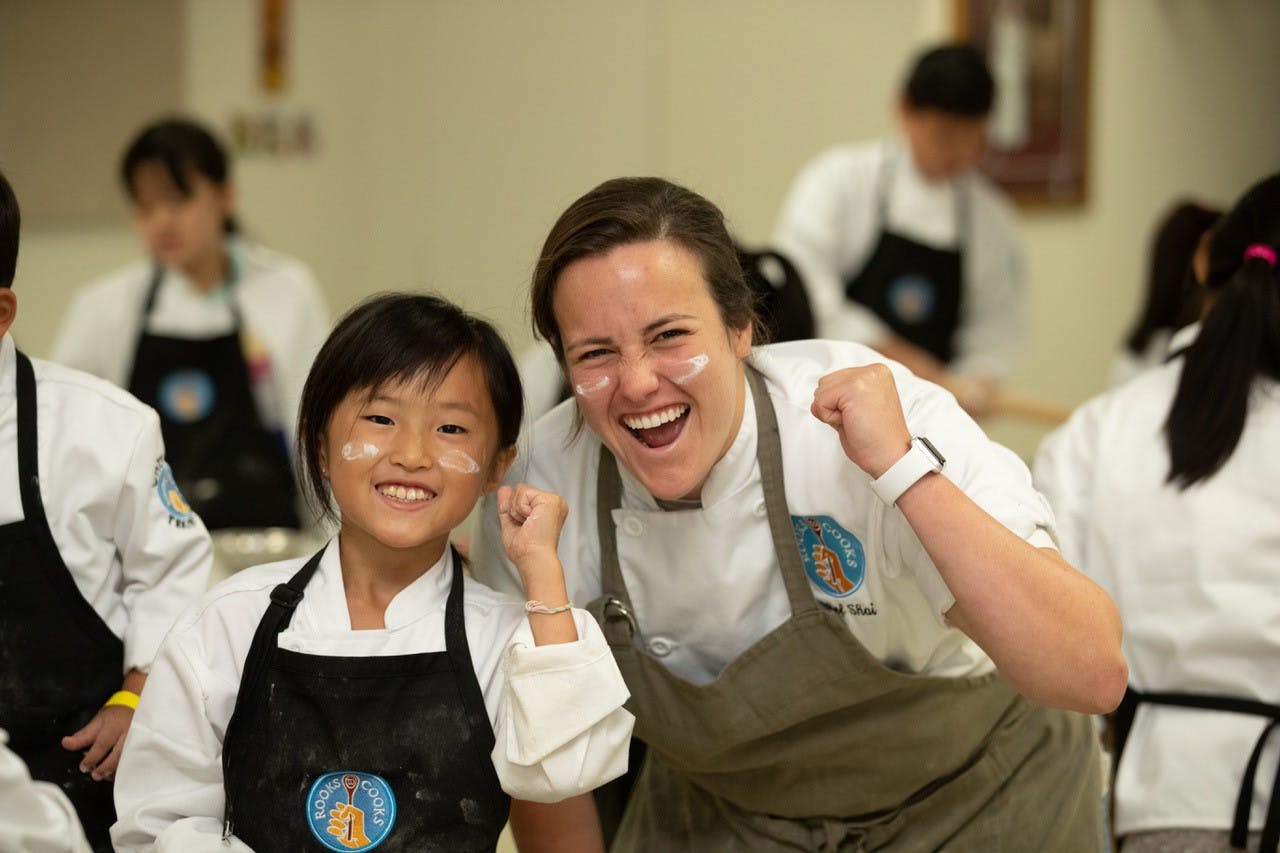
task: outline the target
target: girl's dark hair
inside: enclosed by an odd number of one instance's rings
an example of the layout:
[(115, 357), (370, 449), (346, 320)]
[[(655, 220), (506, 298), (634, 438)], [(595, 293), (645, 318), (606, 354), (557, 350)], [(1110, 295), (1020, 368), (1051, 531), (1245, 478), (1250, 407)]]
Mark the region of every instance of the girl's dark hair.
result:
[(545, 241), (532, 277), (531, 310), (534, 331), (550, 343), (563, 363), (563, 347), (552, 303), (558, 278), (567, 266), (579, 259), (604, 254), (621, 245), (664, 239), (678, 244), (697, 257), (723, 323), (732, 330), (752, 326), (755, 343), (764, 343), (764, 330), (755, 310), (756, 296), (747, 283), (723, 214), (713, 203), (692, 191), (658, 177), (632, 177), (607, 180), (572, 203), (559, 217)]
[(924, 51), (914, 62), (903, 87), (903, 94), (908, 105), (915, 110), (930, 109), (965, 118), (982, 118), (990, 113), (994, 99), (995, 83), (982, 52), (974, 46), (965, 42), (941, 45)]
[(506, 344), (491, 324), (436, 296), (406, 293), (386, 293), (373, 296), (349, 311), (335, 326), (315, 358), (302, 392), (297, 431), (297, 455), (302, 467), (303, 492), (314, 510), (333, 521), (335, 517), (321, 463), (321, 450), (332, 414), (350, 392), (366, 392), (372, 396), (384, 384), (413, 381), (428, 389), (442, 380), (459, 360), (470, 355), (480, 364), (498, 421), (498, 449), (514, 445), (519, 433), (524, 402), (518, 371)]
[(1260, 257), (1245, 258), (1246, 250), (1260, 244), (1275, 252), (1280, 245), (1280, 173), (1253, 186), (1214, 228), (1209, 241), (1209, 266), (1206, 284), (1211, 305), (1196, 341), (1186, 353), (1176, 393), (1164, 426), (1171, 459), (1168, 481), (1183, 489), (1214, 474), (1230, 458), (1244, 429), (1254, 377), (1280, 378), (1280, 278), (1273, 260)]
[(1183, 201), (1175, 205), (1162, 219), (1152, 242), (1144, 305), (1125, 340), (1126, 349), (1136, 355), (1144, 354), (1154, 333), (1160, 330), (1175, 330), (1194, 322), (1200, 315), (1203, 302), (1201, 287), (1193, 280), (1192, 261), (1201, 236), (1221, 217), (1222, 212), (1188, 201)]
[[(192, 174), (201, 175), (220, 188), (230, 181), (230, 165), (226, 151), (209, 130), (195, 122), (182, 118), (168, 118), (144, 127), (128, 146), (121, 163), (121, 179), (130, 198), (136, 201), (136, 173), (141, 166), (152, 163), (159, 163), (164, 167), (168, 176), (184, 197), (190, 197), (192, 191), (190, 178)], [(224, 220), (223, 227), (226, 234), (237, 234), (238, 226), (233, 217), (229, 216)]]

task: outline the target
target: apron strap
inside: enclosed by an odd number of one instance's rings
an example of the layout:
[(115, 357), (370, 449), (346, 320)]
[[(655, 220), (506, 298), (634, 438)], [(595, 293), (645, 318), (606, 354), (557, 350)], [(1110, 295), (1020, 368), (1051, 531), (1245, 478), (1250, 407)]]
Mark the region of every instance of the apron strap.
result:
[(463, 561), (457, 550), (451, 544), (452, 576), (451, 585), (446, 605), (445, 629), (446, 649), (452, 664), (463, 704), (472, 719), (484, 723), (476, 733), (482, 740), (484, 754), (491, 752), (497, 740), (489, 720), (482, 691), (475, 673), (465, 629), (464, 586), (466, 579), (462, 569)]
[(773, 404), (762, 375), (749, 364), (745, 373), (751, 388), (757, 423), (757, 458), (772, 540), (793, 615), (818, 610), (818, 605), (808, 583), (793, 530), (786, 498), (780, 434)]
[[(746, 380), (751, 388), (758, 432), (756, 453), (772, 540), (793, 615), (815, 610), (819, 607), (810, 590), (790, 521), (786, 498), (779, 429), (773, 405), (762, 376), (753, 366), (746, 365)], [(616, 530), (611, 511), (621, 505), (622, 486), (617, 461), (602, 443), (597, 476), (597, 526), (601, 552), (601, 582), (605, 600), (603, 616), (610, 618), (617, 615), (629, 621), (633, 635), (636, 630), (634, 612), (618, 559)]]
[(26, 523), (44, 524), (45, 514), (39, 484), (37, 413), (37, 392), (33, 367), (29, 358), (15, 349), (18, 470), (23, 517)]
[[(1119, 764), (1138, 705), (1142, 703), (1253, 715), (1271, 719), (1256, 742), (1246, 766), (1238, 794), (1230, 837), (1231, 847), (1245, 850), (1259, 760), (1268, 738), (1280, 725), (1280, 706), (1260, 701), (1222, 695), (1170, 692), (1141, 692), (1129, 687), (1115, 715), (1115, 760), (1113, 773), (1118, 772)], [(1269, 800), (1260, 853), (1277, 853), (1280, 846), (1280, 767), (1278, 769)]]
[[(247, 717), (249, 704), (256, 701), (264, 685), (277, 644), (278, 634), (288, 626), (298, 603), (302, 600), (305, 587), (314, 575), (326, 549), (322, 547), (288, 582), (277, 585), (270, 594), (270, 604), (259, 623), (246, 658), (240, 686), (232, 716), (224, 739), (222, 758), (224, 783), (232, 771), (232, 751), (226, 745), (236, 734), (236, 720)], [(224, 809), (224, 840), (234, 833), (231, 797), (227, 797)]]

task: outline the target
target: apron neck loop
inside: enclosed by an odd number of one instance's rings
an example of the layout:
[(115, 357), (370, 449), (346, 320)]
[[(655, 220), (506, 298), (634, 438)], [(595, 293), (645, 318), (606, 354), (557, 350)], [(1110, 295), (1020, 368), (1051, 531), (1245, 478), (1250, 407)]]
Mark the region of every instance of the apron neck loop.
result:
[(17, 438), (18, 468), (23, 518), (29, 522), (44, 517), (43, 503), (40, 496), (38, 450), (37, 413), (37, 393), (33, 367), (28, 357), (15, 348), (16, 387), (15, 399), (17, 419)]
[[(968, 244), (970, 239), (971, 215), (973, 185), (972, 178), (958, 176), (950, 180), (953, 192), (956, 249), (961, 252)], [(886, 231), (892, 181), (899, 155), (886, 144), (876, 178), (875, 226), (872, 233), (877, 234)]]

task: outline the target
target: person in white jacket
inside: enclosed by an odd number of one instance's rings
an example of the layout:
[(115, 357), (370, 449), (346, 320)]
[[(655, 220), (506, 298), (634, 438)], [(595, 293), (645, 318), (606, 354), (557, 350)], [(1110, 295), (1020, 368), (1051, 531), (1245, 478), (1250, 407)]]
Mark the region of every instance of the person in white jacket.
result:
[[(946, 392), (858, 343), (808, 340), (753, 348), (754, 302), (719, 210), (703, 197), (659, 178), (619, 178), (600, 185), (569, 205), (548, 234), (533, 277), (532, 311), (539, 333), (555, 348), (574, 396), (533, 426), (526, 464), (508, 478), (564, 495), (573, 509), (558, 549), (571, 595), (599, 618), (630, 690), (638, 737), (650, 749), (610, 849), (652, 851), (843, 849), (1086, 850), (1100, 839), (1100, 765), (1089, 711), (1110, 710), (1122, 695), (1125, 675), (1115, 604), (1053, 550), (1053, 518), (1017, 457), (987, 438)], [(549, 849), (593, 820), (589, 798), (512, 810), (521, 851)], [(499, 505), (482, 515), (473, 553), (477, 576), (504, 589), (517, 589), (520, 568), (503, 554)]]
[(507, 819), (509, 796), (550, 802), (581, 793), (624, 772), (632, 718), (622, 706), (628, 692), (597, 626), (569, 603), (555, 545), (568, 508), (557, 495), (523, 485), (499, 491), (506, 553), (520, 569), (526, 603), (502, 596), (469, 579), (448, 540), (482, 494), (497, 487), (514, 457), (523, 404), (515, 364), (494, 328), (439, 298), (389, 293), (364, 302), (340, 321), (319, 354), (304, 389), (299, 426), (301, 452), (313, 501), (341, 521), (338, 536), (314, 557), (251, 568), (220, 584), (180, 619), (164, 643), (116, 781), (120, 820), (112, 832), (116, 850), (227, 850), (295, 850), (319, 843), (332, 850), (491, 851)]
[(98, 850), (109, 850), (108, 829), (114, 821), (112, 782), (128, 728), (162, 638), (177, 616), (206, 590), (212, 552), (208, 534), (172, 482), (156, 413), (127, 393), (95, 377), (23, 354), (10, 331), (17, 318), (18, 298), (12, 286), (19, 244), (20, 210), (9, 182), (0, 174), (0, 728), (7, 730), (10, 746), (38, 781), (54, 783), (73, 802), (90, 843)]
[(129, 144), (121, 161), (121, 178), (147, 258), (86, 285), (71, 302), (53, 348), (53, 360), (103, 378), (131, 392), (159, 413), (176, 481), (210, 530), (241, 527), (301, 526), (290, 454), (298, 404), (307, 371), (330, 325), (322, 293), (308, 268), (302, 262), (242, 237), (236, 217), (232, 164), (224, 148), (208, 129), (189, 119), (171, 118), (148, 124)]
[(944, 44), (928, 49), (915, 59), (901, 90), (895, 113), (900, 136), (831, 147), (813, 158), (796, 176), (780, 211), (773, 243), (800, 268), (813, 305), (819, 338), (861, 342), (906, 365), (917, 375), (948, 387), (971, 414), (985, 415), (1018, 354), (1025, 335), (1026, 294), (1025, 263), (1010, 203), (976, 168), (985, 149), (987, 121), (996, 88), (981, 52), (965, 44)]
[(1125, 620), (1124, 650), (1130, 665), (1130, 688), (1116, 716), (1115, 830), (1125, 851), (1258, 849), (1274, 853), (1280, 840), (1280, 797), (1276, 796), (1280, 709), (1280, 490), (1280, 273), (1280, 174), (1254, 185), (1210, 232), (1208, 265), (1202, 280), (1206, 307), (1197, 337), (1183, 354), (1082, 405), (1065, 425), (1045, 439), (1034, 463), (1035, 478), (1058, 514), (1064, 553), (1113, 595)]
[(90, 849), (73, 805), (57, 785), (33, 780), (21, 759), (7, 747), (8, 735), (0, 728), (0, 842), (0, 853), (88, 853)]

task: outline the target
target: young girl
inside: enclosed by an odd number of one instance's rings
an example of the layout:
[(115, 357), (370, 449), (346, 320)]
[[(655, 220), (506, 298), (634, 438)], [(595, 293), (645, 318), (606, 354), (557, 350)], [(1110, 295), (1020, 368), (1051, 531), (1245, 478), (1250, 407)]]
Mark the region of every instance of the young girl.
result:
[(327, 309), (312, 275), (300, 262), (240, 238), (234, 216), (235, 192), (227, 153), (207, 129), (186, 119), (168, 119), (144, 127), (126, 150), (120, 170), (137, 229), (149, 257), (87, 286), (72, 303), (54, 348), (53, 360), (101, 377), (129, 391), (158, 411), (175, 477), (185, 496), (210, 529), (300, 525), (285, 432), (294, 420), (306, 372), (329, 327)]
[(1280, 172), (1256, 183), (1209, 231), (1206, 262), (1194, 267), (1204, 306), (1190, 345), (1163, 364), (1086, 403), (1040, 446), (1034, 468), (1036, 484), (1053, 505), (1064, 555), (1114, 595), (1124, 621), (1123, 650), (1129, 665), (1129, 689), (1113, 720), (1117, 775), (1114, 781), (1114, 822), (1123, 852), (1242, 850), (1280, 850), (1280, 738), (1275, 737), (1280, 715), (1280, 571), (1280, 322)]
[(326, 341), (307, 379), (299, 418), (299, 446), (311, 497), (341, 521), (338, 536), (317, 556), (246, 569), (215, 588), (174, 626), (158, 656), (118, 773), (115, 843), (120, 851), (226, 849), (287, 850), (492, 850), (508, 816), (508, 796), (551, 802), (588, 790), (624, 772), (632, 716), (621, 707), (628, 693), (599, 630), (585, 612), (569, 608), (556, 546), (567, 507), (557, 495), (521, 486), (498, 495), (507, 554), (521, 570), (528, 601), (523, 606), (466, 578), (448, 539), (483, 494), (497, 487), (514, 456), (523, 399), (511, 355), (492, 327), (438, 298), (393, 293), (375, 298), (350, 311)]

